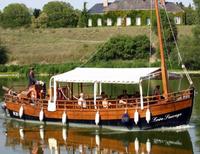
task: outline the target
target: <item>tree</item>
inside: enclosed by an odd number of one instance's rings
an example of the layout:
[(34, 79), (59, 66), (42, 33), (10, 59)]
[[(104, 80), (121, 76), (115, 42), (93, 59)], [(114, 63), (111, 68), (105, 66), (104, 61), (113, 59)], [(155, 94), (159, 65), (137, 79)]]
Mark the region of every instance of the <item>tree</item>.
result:
[(80, 16), (79, 18), (79, 22), (78, 23), (79, 27), (87, 27), (88, 25), (87, 26), (88, 16), (88, 12), (86, 7), (87, 3), (88, 2), (84, 2), (84, 6)]
[(0, 64), (5, 64), (8, 60), (8, 52), (6, 47), (2, 45), (1, 41), (0, 43)]
[(77, 26), (78, 18), (77, 13), (70, 4), (65, 2), (53, 1), (54, 2), (50, 2), (44, 5), (43, 10), (43, 12), (47, 14), (48, 18), (48, 23), (46, 24), (50, 27), (58, 28), (61, 27), (73, 27)]
[(11, 4), (4, 8), (3, 12), (2, 21), (1, 23), (3, 27), (13, 27), (13, 28), (15, 27), (19, 27), (29, 25), (31, 21), (31, 16), (29, 12), (29, 9), (23, 4), (14, 3), (12, 4)]
[(186, 24), (188, 25), (192, 25), (196, 24), (196, 20), (197, 16), (196, 17), (196, 12), (192, 7), (190, 4), (188, 7), (185, 7), (183, 8), (185, 12), (186, 16)]
[(38, 18), (41, 12), (41, 10), (39, 9), (34, 9), (33, 14), (34, 17), (37, 18)]
[[(165, 12), (161, 10), (160, 12), (161, 22), (162, 28), (161, 28), (164, 35), (163, 36), (163, 41), (165, 45), (165, 52), (167, 53), (171, 53), (172, 49), (173, 49), (175, 44), (174, 43), (175, 40), (177, 40), (178, 33), (177, 28), (172, 15), (169, 14), (169, 22)], [(153, 22), (153, 30), (157, 35), (157, 22), (155, 19)], [(172, 26), (172, 30), (171, 32), (171, 28)], [(173, 35), (174, 32), (174, 37)], [(171, 23), (171, 27), (170, 25)], [(173, 34), (172, 32), (173, 30)]]
[(193, 0), (195, 5), (196, 11), (197, 20), (197, 24), (200, 24), (200, 0)]
[(149, 55), (150, 47), (150, 42), (149, 38), (145, 35), (140, 35), (133, 38), (129, 36), (119, 35), (121, 36), (117, 36), (113, 37), (104, 44), (98, 47), (96, 56), (93, 59), (93, 61), (97, 61), (106, 60), (104, 61), (111, 60), (122, 60), (141, 59), (147, 59)]

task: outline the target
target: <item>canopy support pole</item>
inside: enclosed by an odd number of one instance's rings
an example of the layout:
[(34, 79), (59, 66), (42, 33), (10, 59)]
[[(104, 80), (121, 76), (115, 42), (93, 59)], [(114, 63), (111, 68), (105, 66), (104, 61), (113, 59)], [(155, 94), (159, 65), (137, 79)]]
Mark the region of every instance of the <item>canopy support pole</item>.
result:
[[(54, 78), (53, 85), (54, 91), (53, 96), (53, 100), (52, 97), (52, 90), (50, 90), (50, 99), (48, 102), (48, 111), (52, 111), (52, 112), (56, 111), (56, 107), (57, 93), (57, 84)], [(53, 84), (51, 82), (52, 78), (50, 81), (50, 89), (52, 88), (51, 84)]]
[(97, 86), (97, 82), (95, 82), (94, 85), (94, 103), (95, 109), (97, 109), (96, 104), (96, 98)]
[(102, 83), (100, 81), (99, 86), (99, 95), (101, 95), (102, 91)]
[(141, 110), (145, 109), (144, 108), (143, 95), (142, 82), (141, 78), (139, 84), (140, 96), (140, 100)]

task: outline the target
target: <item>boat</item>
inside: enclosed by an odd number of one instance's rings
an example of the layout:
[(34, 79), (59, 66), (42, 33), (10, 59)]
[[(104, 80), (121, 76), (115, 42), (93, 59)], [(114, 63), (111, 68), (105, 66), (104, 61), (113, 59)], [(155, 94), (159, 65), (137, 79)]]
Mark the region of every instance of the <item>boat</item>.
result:
[[(144, 129), (151, 129), (163, 127), (174, 127), (188, 124), (191, 117), (194, 99), (194, 89), (192, 81), (187, 72), (186, 75), (189, 81), (189, 87), (183, 90), (173, 91), (169, 91), (169, 87), (168, 83), (169, 79), (173, 79), (178, 77), (178, 75), (174, 73), (169, 73), (166, 66), (164, 54), (161, 28), (159, 11), (158, 6), (158, 0), (155, 0), (155, 4), (157, 20), (158, 34), (160, 47), (161, 67), (157, 68), (147, 67), (149, 68), (76, 68), (65, 73), (52, 76), (49, 82), (49, 93), (44, 95), (43, 83), (39, 82), (31, 87), (28, 91), (20, 92), (15, 92), (11, 89), (7, 89), (5, 95), (5, 103), (4, 107), (9, 116), (13, 118), (20, 119), (25, 121), (30, 120), (46, 123), (59, 123), (64, 125), (71, 124), (84, 124), (88, 126), (105, 127), (115, 127), (139, 130)], [(139, 90), (134, 94), (126, 96), (102, 96), (104, 85), (137, 85)], [(162, 83), (162, 94), (148, 94), (145, 96), (143, 92), (144, 90), (143, 83), (152, 79), (161, 79)], [(182, 65), (183, 70), (186, 72), (186, 67)], [(123, 93), (127, 93), (125, 89)]]
[(15, 149), (20, 147), (24, 150), (30, 149), (30, 153), (35, 150), (42, 151), (47, 154), (47, 151), (51, 151), (51, 153), (67, 153), (65, 152), (74, 153), (133, 153), (160, 153), (171, 154), (169, 153), (178, 154), (180, 153), (185, 154), (193, 154), (193, 149), (191, 140), (190, 135), (187, 130), (175, 131), (170, 130), (160, 131), (156, 131), (132, 132), (119, 132), (107, 130), (102, 129), (99, 131), (93, 129), (72, 127), (59, 127), (54, 125), (50, 125), (26, 124), (22, 122), (11, 120), (12, 121), (7, 120), (4, 124), (5, 128), (6, 142), (6, 147), (9, 148)]

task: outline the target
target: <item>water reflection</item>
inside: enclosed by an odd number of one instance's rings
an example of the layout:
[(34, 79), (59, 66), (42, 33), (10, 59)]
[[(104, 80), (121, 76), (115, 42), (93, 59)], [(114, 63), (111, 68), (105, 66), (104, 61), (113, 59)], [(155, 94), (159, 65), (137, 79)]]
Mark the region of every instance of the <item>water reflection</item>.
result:
[(159, 131), (137, 132), (119, 132), (108, 130), (100, 130), (80, 128), (62, 127), (46, 125), (46, 126), (41, 125), (31, 124), (20, 122), (12, 120), (13, 121), (7, 120), (4, 124), (5, 129), (6, 141), (5, 146), (10, 148), (13, 150), (20, 147), (23, 152), (28, 151), (33, 154), (38, 153), (54, 153), (56, 154), (69, 152), (67, 153), (103, 153), (107, 154), (114, 153), (118, 154), (121, 153), (152, 153), (157, 154), (161, 153), (166, 154), (170, 153), (171, 154), (188, 154), (193, 153), (192, 145), (190, 137), (188, 131)]

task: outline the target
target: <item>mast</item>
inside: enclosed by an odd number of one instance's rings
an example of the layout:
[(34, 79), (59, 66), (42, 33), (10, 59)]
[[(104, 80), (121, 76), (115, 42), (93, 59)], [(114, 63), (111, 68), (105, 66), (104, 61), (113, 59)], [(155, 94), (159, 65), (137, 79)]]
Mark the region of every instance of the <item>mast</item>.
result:
[(156, 12), (157, 24), (158, 37), (159, 41), (160, 52), (161, 62), (161, 68), (162, 80), (163, 92), (163, 96), (166, 98), (168, 95), (168, 79), (166, 66), (164, 54), (163, 43), (163, 39), (161, 38), (163, 38), (161, 30), (160, 17), (159, 13), (158, 0), (155, 0), (155, 8)]

